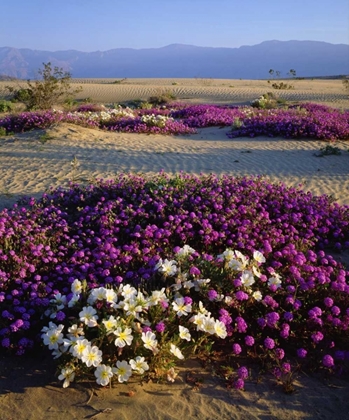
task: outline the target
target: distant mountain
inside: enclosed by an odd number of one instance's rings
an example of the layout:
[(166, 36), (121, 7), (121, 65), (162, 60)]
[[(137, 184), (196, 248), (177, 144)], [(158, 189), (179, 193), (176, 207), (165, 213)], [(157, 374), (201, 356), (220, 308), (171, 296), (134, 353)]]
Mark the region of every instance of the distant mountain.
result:
[(82, 52), (72, 50), (51, 52), (27, 49), (19, 49), (8, 47), (0, 47), (0, 74), (25, 79), (37, 77), (37, 70), (42, 67), (43, 62), (49, 62), (68, 71), (76, 78), (190, 78), (194, 77), (207, 78), (224, 78), (265, 79), (269, 77), (269, 69), (281, 71), (281, 77), (287, 77), (287, 72), (291, 69), (295, 69), (299, 77), (313, 77), (349, 74), (349, 45), (312, 41), (266, 41), (257, 45), (234, 48), (222, 48), (200, 47), (188, 45), (174, 44), (159, 48), (140, 49), (120, 48), (106, 51)]

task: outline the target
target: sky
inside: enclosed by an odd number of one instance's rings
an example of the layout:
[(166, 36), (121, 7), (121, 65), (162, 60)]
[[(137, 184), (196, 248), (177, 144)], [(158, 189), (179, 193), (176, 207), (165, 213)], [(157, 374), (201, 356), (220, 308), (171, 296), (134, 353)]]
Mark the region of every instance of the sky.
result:
[(1, 4), (0, 47), (26, 48), (45, 51), (76, 50), (87, 52), (104, 51), (116, 48), (158, 48), (173, 44), (184, 44), (209, 47), (239, 47), (243, 45), (255, 45), (268, 40), (304, 40), (323, 41), (335, 44), (349, 44), (349, 0), (343, 0), (106, 0), (7, 0)]

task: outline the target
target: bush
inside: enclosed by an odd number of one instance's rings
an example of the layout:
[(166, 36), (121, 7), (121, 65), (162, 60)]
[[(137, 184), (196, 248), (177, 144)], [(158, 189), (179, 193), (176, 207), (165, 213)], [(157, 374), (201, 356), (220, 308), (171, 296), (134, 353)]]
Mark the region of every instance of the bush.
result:
[(14, 106), (13, 105), (10, 101), (4, 100), (0, 100), (0, 112), (10, 112), (14, 110)]
[(43, 110), (52, 108), (53, 106), (62, 102), (77, 93), (81, 91), (81, 88), (71, 89), (71, 76), (69, 72), (66, 72), (61, 68), (56, 67), (52, 68), (50, 62), (48, 63), (43, 63), (44, 68), (37, 71), (41, 77), (41, 80), (27, 81), (27, 88), (16, 89), (12, 87), (8, 87), (8, 90), (12, 93), (15, 100), (23, 102), (29, 110), (36, 109)]

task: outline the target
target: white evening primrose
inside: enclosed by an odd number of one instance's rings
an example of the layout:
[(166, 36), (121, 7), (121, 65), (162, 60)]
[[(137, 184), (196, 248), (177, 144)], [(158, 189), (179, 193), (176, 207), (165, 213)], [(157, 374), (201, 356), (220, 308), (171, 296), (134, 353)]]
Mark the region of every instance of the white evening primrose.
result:
[(213, 318), (205, 317), (202, 327), (204, 329), (202, 330), (212, 335), (215, 334), (215, 321)]
[(180, 257), (185, 257), (190, 255), (196, 252), (195, 250), (188, 245), (184, 245), (182, 248), (181, 247), (177, 253), (177, 256)]
[(217, 258), (224, 261), (228, 262), (233, 259), (235, 258), (235, 254), (233, 250), (229, 249), (226, 249), (223, 253), (218, 255)]
[(105, 289), (105, 298), (106, 302), (110, 304), (112, 306), (110, 307), (115, 307), (118, 299), (117, 293), (112, 289)]
[(79, 337), (72, 346), (71, 345), (70, 351), (74, 357), (81, 359), (82, 355), (84, 351), (87, 347), (91, 346), (91, 344), (88, 340), (81, 337)]
[(259, 251), (254, 251), (253, 256), (254, 260), (259, 263), (261, 263), (259, 264), (265, 263), (266, 260), (263, 254)]
[(114, 373), (118, 378), (119, 383), (127, 382), (130, 377), (131, 377), (132, 373), (132, 369), (130, 365), (127, 361), (123, 360), (125, 361), (117, 361), (116, 364), (116, 368), (112, 368)]
[(61, 294), (62, 293), (56, 293), (54, 296), (54, 298), (50, 300), (50, 304), (51, 303), (56, 306), (56, 310), (58, 311), (63, 309), (67, 304), (67, 298), (66, 296)]
[(165, 259), (164, 262), (161, 258), (159, 261), (154, 268), (154, 269), (158, 271), (166, 276), (172, 276), (176, 274), (177, 270), (177, 262), (174, 260), (169, 260)]
[(126, 346), (127, 345), (131, 345), (133, 339), (132, 332), (131, 328), (127, 328), (123, 329), (119, 327), (113, 332), (117, 337), (114, 342), (115, 346), (116, 346), (121, 348)]
[(104, 325), (106, 329), (108, 334), (114, 331), (116, 328), (118, 324), (118, 322), (113, 315), (110, 315), (108, 319), (103, 320), (102, 322)]
[(61, 373), (58, 377), (59, 380), (64, 380), (63, 384), (63, 388), (65, 388), (69, 386), (71, 381), (72, 383), (76, 375), (75, 374), (74, 369), (70, 367), (66, 368), (61, 369)]
[(279, 275), (277, 274), (273, 274), (275, 275), (268, 279), (268, 285), (271, 286), (276, 286), (276, 288), (280, 288), (282, 283)]
[(82, 290), (82, 282), (77, 279), (75, 279), (72, 284), (71, 287), (71, 289), (72, 293), (77, 295), (81, 294)]
[(199, 280), (194, 280), (195, 290), (196, 291), (200, 291), (201, 288), (209, 283), (210, 283), (211, 280), (209, 279), (197, 279)]
[(88, 298), (88, 302), (90, 305), (97, 301), (103, 301), (105, 298), (106, 289), (104, 287), (100, 287), (98, 288), (92, 289)]
[(124, 298), (126, 302), (126, 300), (134, 299), (137, 294), (137, 290), (133, 287), (128, 284), (124, 285), (120, 285), (120, 288), (121, 294)]
[(254, 266), (253, 265), (252, 270), (254, 275), (258, 278), (262, 277), (261, 276), (261, 274), (258, 269)]
[(93, 327), (97, 326), (97, 321), (98, 317), (97, 312), (93, 307), (89, 306), (87, 307), (83, 307), (82, 311), (80, 312), (79, 313), (80, 321), (82, 322), (89, 327)]
[(63, 343), (63, 336), (62, 331), (64, 327), (62, 324), (58, 325), (58, 326), (52, 322), (50, 322), (49, 327), (45, 327), (41, 330), (45, 332), (41, 335), (41, 336), (45, 345), (47, 345), (50, 350), (58, 350), (59, 346), (59, 345)]
[(246, 270), (242, 272), (241, 277), (240, 279), (243, 286), (247, 288), (250, 288), (255, 282), (255, 280), (252, 272), (248, 270)]
[(97, 367), (102, 361), (102, 351), (96, 346), (88, 346), (83, 350), (81, 358), (82, 362), (86, 364), (87, 368), (92, 366)]
[(244, 266), (242, 262), (236, 259), (232, 259), (228, 261), (228, 267), (235, 271), (243, 271), (245, 267)]
[(132, 299), (125, 302), (123, 306), (123, 310), (125, 311), (127, 316), (131, 315), (135, 317), (137, 317), (138, 314), (142, 312), (142, 306), (138, 305), (137, 301)]
[(179, 334), (180, 338), (187, 341), (191, 341), (191, 336), (189, 331), (186, 327), (180, 326), (179, 327)]
[(184, 358), (184, 357), (182, 353), (178, 347), (173, 344), (170, 344), (170, 352), (174, 355), (179, 359), (183, 360)]
[(203, 301), (199, 301), (199, 308), (198, 312), (201, 314), (203, 314), (209, 316), (210, 316), (211, 313), (205, 308), (202, 302)]
[(68, 303), (68, 307), (71, 308), (75, 306), (79, 301), (80, 299), (80, 295), (78, 294), (73, 294), (70, 299)]
[(145, 334), (143, 331), (141, 338), (144, 343), (144, 347), (150, 350), (154, 351), (158, 343), (156, 339), (156, 337), (154, 333), (150, 331), (147, 331)]
[(131, 368), (140, 374), (142, 374), (146, 371), (149, 370), (149, 366), (145, 360), (145, 358), (140, 356), (138, 356), (134, 359), (132, 359), (129, 361)]
[(172, 303), (173, 309), (177, 314), (178, 317), (185, 316), (189, 313), (191, 312), (192, 308), (191, 304), (187, 304), (185, 303), (185, 299), (182, 297), (175, 299), (174, 303), (173, 301)]
[(152, 294), (148, 300), (148, 302), (149, 306), (153, 306), (157, 305), (160, 301), (163, 301), (168, 302), (168, 299), (165, 293), (165, 288), (160, 289), (162, 290), (156, 290), (152, 292)]
[(253, 298), (257, 301), (261, 301), (262, 299), (262, 295), (260, 291), (255, 291), (252, 295)]
[(198, 314), (193, 316), (188, 320), (191, 322), (196, 325), (197, 331), (206, 331), (204, 330), (204, 326), (206, 318), (206, 317), (204, 314), (200, 313)]
[(109, 384), (110, 380), (113, 376), (113, 371), (111, 367), (103, 364), (99, 364), (101, 365), (98, 365), (94, 373), (96, 380), (97, 384), (102, 385), (100, 386), (105, 386)]
[(227, 332), (226, 327), (224, 323), (218, 320), (216, 320), (214, 324), (214, 329), (215, 333), (218, 337), (223, 339), (226, 338), (227, 334)]

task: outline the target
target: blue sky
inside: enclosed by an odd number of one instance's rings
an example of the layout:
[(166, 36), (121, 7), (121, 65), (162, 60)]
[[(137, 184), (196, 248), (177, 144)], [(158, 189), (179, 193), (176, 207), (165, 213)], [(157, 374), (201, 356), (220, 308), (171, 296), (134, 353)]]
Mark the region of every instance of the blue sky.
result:
[(310, 40), (349, 44), (349, 0), (158, 0), (61, 0), (57, 1), (45, 0), (8, 0), (1, 5), (0, 46), (54, 51), (72, 49), (89, 52), (98, 50), (103, 51), (115, 48), (156, 48), (176, 43), (213, 47), (238, 47), (242, 45), (254, 45), (267, 40)]

